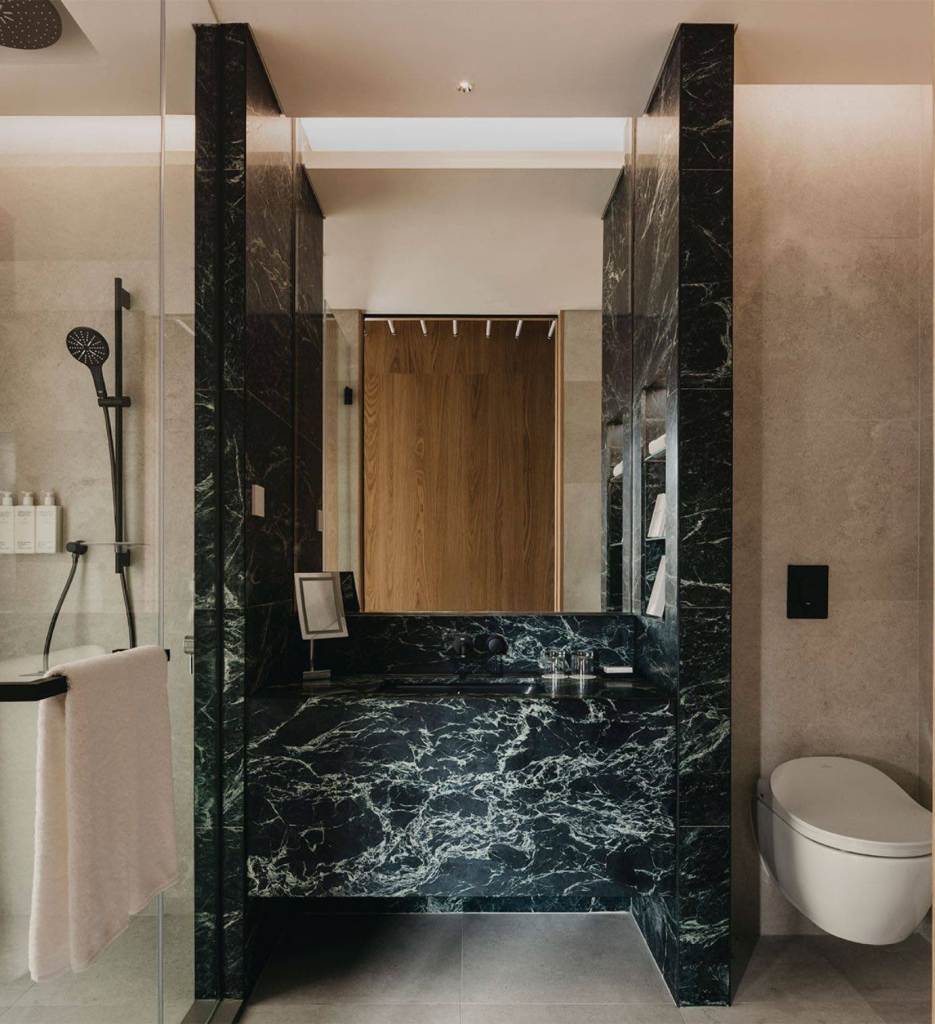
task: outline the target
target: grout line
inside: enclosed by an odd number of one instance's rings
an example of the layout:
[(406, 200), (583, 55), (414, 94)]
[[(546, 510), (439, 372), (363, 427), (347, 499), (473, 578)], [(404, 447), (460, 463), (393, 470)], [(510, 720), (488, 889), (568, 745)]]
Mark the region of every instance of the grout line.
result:
[(3, 1014), (8, 1014), (14, 1007), (19, 1005), (20, 1001), (34, 988), (37, 986), (37, 983), (30, 980), (30, 982), (27, 986), (13, 1002), (4, 1008)]

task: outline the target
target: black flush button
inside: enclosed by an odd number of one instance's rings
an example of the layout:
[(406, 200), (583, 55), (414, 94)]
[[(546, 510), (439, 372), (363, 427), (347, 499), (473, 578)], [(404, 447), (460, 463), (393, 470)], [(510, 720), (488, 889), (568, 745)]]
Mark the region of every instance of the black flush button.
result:
[(828, 595), (829, 567), (825, 565), (789, 565), (787, 580), (787, 618), (828, 619)]

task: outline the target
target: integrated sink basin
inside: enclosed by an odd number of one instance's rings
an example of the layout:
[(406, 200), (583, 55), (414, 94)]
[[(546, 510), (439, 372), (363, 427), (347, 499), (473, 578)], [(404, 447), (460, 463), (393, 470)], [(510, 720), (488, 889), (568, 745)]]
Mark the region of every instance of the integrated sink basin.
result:
[(488, 676), (433, 676), (417, 677), (386, 677), (381, 680), (378, 687), (379, 692), (402, 695), (462, 695), (467, 694), (497, 696), (520, 695), (533, 695), (541, 691), (541, 681), (535, 676), (492, 677)]
[(420, 698), (427, 699), (500, 697), (518, 699), (593, 699), (608, 698), (614, 701), (648, 701), (652, 703), (666, 703), (668, 698), (661, 690), (631, 676), (620, 678), (600, 676), (584, 678), (566, 677), (553, 678), (532, 673), (513, 673), (500, 676), (479, 674), (429, 673), (396, 673), (364, 673), (333, 677), (330, 681), (316, 684), (270, 686), (252, 696), (256, 699), (297, 696), (303, 699), (344, 701), (360, 699), (365, 700)]

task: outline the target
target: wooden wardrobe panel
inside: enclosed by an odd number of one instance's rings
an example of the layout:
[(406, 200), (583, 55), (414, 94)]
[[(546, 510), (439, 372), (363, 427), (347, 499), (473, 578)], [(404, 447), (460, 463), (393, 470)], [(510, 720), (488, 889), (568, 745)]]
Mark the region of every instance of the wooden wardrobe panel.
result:
[(527, 324), (516, 340), (514, 322), (494, 322), (488, 339), (484, 321), (460, 321), (454, 337), (451, 320), (428, 320), (426, 336), (417, 321), (395, 321), (395, 337), (383, 322), (367, 322), (364, 347), (364, 609), (370, 611), (546, 611), (554, 609), (554, 355), (546, 323)]

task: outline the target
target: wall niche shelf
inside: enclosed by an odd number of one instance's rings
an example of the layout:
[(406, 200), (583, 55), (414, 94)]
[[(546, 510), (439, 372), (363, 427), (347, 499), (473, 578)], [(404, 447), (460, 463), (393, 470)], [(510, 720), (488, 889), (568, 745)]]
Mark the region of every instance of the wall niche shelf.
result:
[[(666, 542), (665, 531), (666, 449), (665, 442), (668, 390), (664, 384), (656, 383), (642, 390), (640, 405), (639, 448), (642, 460), (640, 487), (640, 519), (641, 549), (640, 589), (642, 613), (656, 619), (664, 617), (665, 605), (664, 584)], [(661, 449), (650, 451), (650, 445), (656, 448), (662, 443)]]

